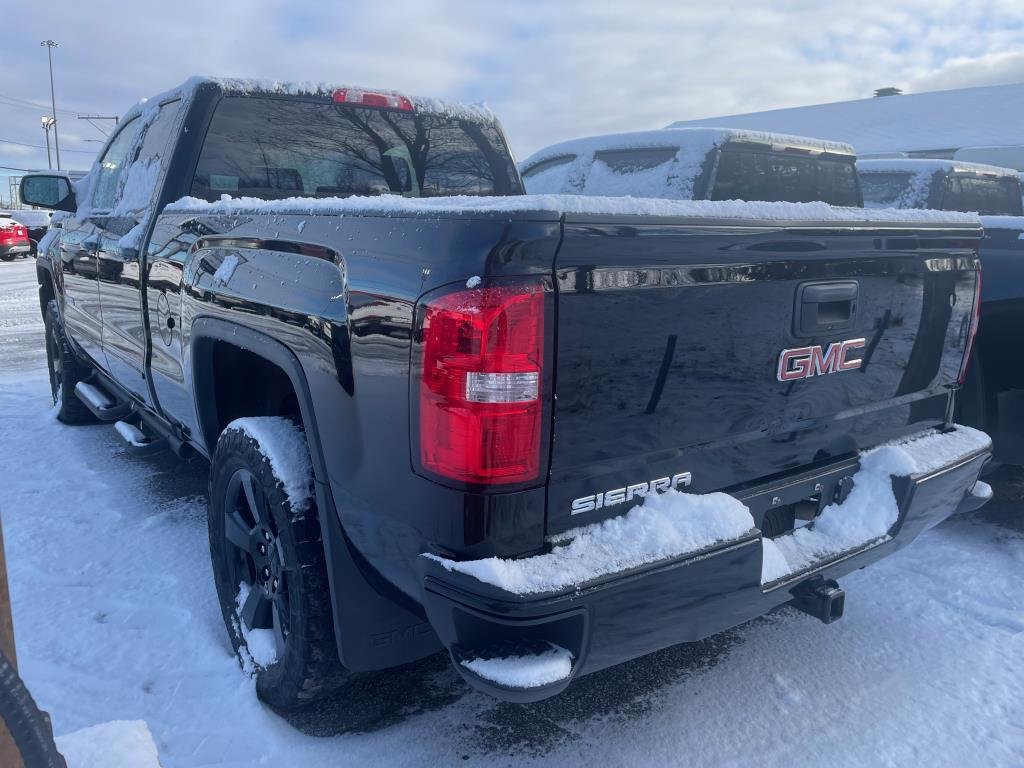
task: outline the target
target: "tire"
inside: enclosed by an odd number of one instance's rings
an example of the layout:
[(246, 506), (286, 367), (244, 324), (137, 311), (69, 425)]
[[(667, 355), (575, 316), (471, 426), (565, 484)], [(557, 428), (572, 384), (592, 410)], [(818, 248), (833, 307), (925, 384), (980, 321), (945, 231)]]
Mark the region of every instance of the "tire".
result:
[(57, 418), (65, 424), (77, 424), (94, 423), (96, 419), (84, 404), (75, 395), (75, 385), (87, 377), (88, 369), (74, 354), (65, 333), (56, 300), (50, 300), (47, 305), (45, 320), (47, 359), (53, 405), (58, 406)]
[[(258, 697), (275, 708), (291, 710), (332, 693), (348, 679), (348, 674), (338, 659), (326, 566), (316, 506), (312, 497), (313, 475), (303, 431), (288, 419), (276, 417), (256, 417), (229, 424), (218, 440), (211, 463), (208, 527), (214, 578), (225, 624), (243, 669), (255, 675)], [(288, 465), (285, 479), (268, 457), (280, 457)], [(286, 478), (293, 494), (285, 491)]]
[(49, 720), (39, 709), (30, 693), (5, 655), (0, 652), (0, 716), (17, 748), (25, 768), (65, 768), (65, 762), (55, 745)]

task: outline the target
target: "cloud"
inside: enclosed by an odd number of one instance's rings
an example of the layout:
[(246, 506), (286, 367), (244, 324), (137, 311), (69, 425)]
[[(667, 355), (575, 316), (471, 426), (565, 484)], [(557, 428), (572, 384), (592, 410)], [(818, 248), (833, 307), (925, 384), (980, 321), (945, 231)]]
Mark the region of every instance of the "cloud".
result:
[[(50, 36), (62, 45), (54, 52), (58, 106), (102, 114), (120, 114), (140, 98), (163, 90), (195, 73), (345, 82), (472, 101), (485, 99), (502, 119), (514, 149), (521, 158), (547, 143), (593, 133), (660, 127), (675, 120), (869, 96), (874, 88), (891, 84), (917, 90), (1020, 78), (1022, 54), (1006, 52), (1024, 49), (1024, 4), (1009, 0), (964, 3), (957, 0), (779, 0), (769, 3), (638, 0), (567, 0), (555, 3), (538, 0), (496, 4), (450, 0), (334, 4), (269, 0), (177, 0), (173, 3), (139, 0), (129, 9), (114, 0), (62, 3), (60, 12), (43, 14), (26, 2), (5, 9), (5, 24), (20, 33), (5, 43), (5, 71), (0, 93), (45, 104), (49, 98), (46, 56), (37, 41)], [(43, 144), (38, 112), (0, 103), (0, 138)], [(60, 115), (62, 150), (95, 150), (97, 145), (72, 141), (71, 134), (99, 138), (99, 134), (72, 115)], [(66, 152), (64, 161), (83, 168), (89, 155)], [(45, 150), (38, 150), (31, 162), (45, 165)]]
[(954, 58), (945, 63), (935, 71), (912, 81), (911, 88), (915, 91), (941, 90), (979, 86), (1024, 83), (1024, 52), (1000, 52), (983, 55), (975, 58)]

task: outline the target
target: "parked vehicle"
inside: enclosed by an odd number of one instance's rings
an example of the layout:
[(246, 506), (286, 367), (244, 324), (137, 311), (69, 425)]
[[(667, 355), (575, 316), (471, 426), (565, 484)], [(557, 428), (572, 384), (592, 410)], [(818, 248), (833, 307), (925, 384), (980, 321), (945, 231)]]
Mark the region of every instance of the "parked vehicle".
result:
[(952, 211), (974, 211), (980, 213), (985, 232), (980, 251), (983, 268), (981, 316), (974, 359), (958, 403), (958, 421), (980, 428), (992, 435), (996, 461), (1024, 465), (1024, 371), (1006, 350), (1019, 347), (1024, 319), (1024, 284), (1021, 267), (1024, 256), (1024, 228), (1020, 175), (1012, 169), (947, 160), (921, 159), (858, 160), (865, 203), (868, 207), (927, 208)]
[(788, 602), (828, 622), (841, 616), (844, 594), (833, 579), (901, 548), (950, 513), (982, 504), (991, 492), (976, 480), (990, 452), (986, 435), (951, 423), (954, 392), (969, 352), (976, 306), (978, 223), (974, 215), (905, 211), (897, 214), (780, 203), (694, 202), (525, 195), (500, 127), (490, 112), (392, 93), (195, 79), (128, 112), (77, 191), (57, 177), (23, 181), (23, 199), (71, 212), (37, 260), (54, 398), (63, 421), (112, 420), (130, 451), (196, 454), (210, 461), (210, 539), (216, 585), (227, 630), (242, 661), (256, 669), (259, 696), (279, 707), (293, 707), (388, 668), (444, 650), (471, 685), (507, 700), (530, 701), (557, 694), (574, 678), (673, 644), (709, 636)]
[(865, 206), (875, 208), (924, 208), (953, 211), (973, 211), (983, 215), (1022, 216), (1021, 188), (1018, 172), (1013, 169), (950, 160), (932, 159), (862, 159), (857, 163)]
[(27, 228), (12, 218), (9, 214), (0, 213), (0, 259), (7, 261), (13, 260), (19, 256), (27, 257), (31, 250)]
[[(38, 242), (45, 234), (49, 226), (53, 211), (19, 209), (7, 212), (11, 219), (25, 226), (29, 238), (32, 256), (36, 254)], [(5, 215), (0, 211), (0, 216)]]
[(856, 174), (854, 150), (849, 145), (801, 137), (730, 129), (692, 128), (594, 136), (555, 144), (535, 153), (520, 165), (527, 192), (646, 197), (685, 200), (726, 200), (812, 202), (819, 201), (841, 206), (860, 206), (862, 202)]

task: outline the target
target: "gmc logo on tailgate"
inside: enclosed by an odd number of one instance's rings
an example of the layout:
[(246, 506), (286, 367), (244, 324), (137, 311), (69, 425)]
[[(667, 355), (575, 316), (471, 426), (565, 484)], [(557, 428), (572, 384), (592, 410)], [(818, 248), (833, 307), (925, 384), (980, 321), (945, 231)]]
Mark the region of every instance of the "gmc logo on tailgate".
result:
[(780, 353), (776, 378), (781, 382), (790, 381), (860, 368), (863, 362), (862, 358), (850, 358), (851, 352), (864, 347), (867, 341), (863, 338), (831, 343), (826, 348), (819, 345), (787, 349)]

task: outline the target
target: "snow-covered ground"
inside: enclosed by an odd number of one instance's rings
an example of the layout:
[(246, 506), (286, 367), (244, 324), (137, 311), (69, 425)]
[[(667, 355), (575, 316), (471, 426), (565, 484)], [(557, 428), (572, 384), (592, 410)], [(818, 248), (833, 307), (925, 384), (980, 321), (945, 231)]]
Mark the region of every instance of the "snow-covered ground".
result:
[(625, 766), (647, 765), (872, 766), (1021, 766), (1024, 760), (1024, 473), (1002, 472), (995, 483), (997, 499), (979, 513), (940, 524), (913, 546), (845, 579), (846, 617), (830, 627), (788, 609), (702, 643), (674, 648), (578, 681), (556, 699), (529, 706), (504, 705), (465, 688), (442, 657), (374, 678), (358, 696), (360, 706), (381, 712), (381, 726), (372, 732), (350, 733), (335, 702), (283, 719), (258, 703), (253, 686), (231, 654), (215, 597), (207, 552), (204, 466), (158, 457), (142, 460), (127, 456), (110, 426), (64, 427), (50, 413), (32, 262), (0, 263), (0, 496), (21, 672), (42, 707), (51, 713), (58, 736), (110, 721), (145, 721), (165, 768), (204, 766), (486, 765)]

